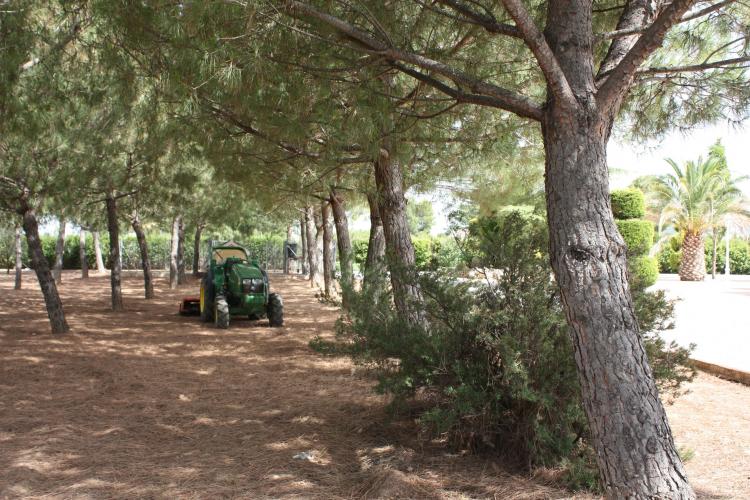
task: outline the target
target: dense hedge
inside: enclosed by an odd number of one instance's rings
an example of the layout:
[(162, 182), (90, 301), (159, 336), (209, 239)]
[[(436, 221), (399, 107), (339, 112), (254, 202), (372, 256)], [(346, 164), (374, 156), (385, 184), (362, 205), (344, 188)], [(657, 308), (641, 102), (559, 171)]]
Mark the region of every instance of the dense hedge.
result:
[(616, 224), (620, 233), (625, 241), (627, 248), (627, 254), (630, 256), (638, 256), (648, 253), (654, 241), (654, 229), (653, 225), (650, 221), (639, 219), (628, 219), (626, 220), (616, 220)]
[(646, 288), (657, 282), (659, 270), (659, 265), (656, 258), (645, 255), (632, 258), (628, 260), (628, 266), (631, 278), (631, 284), (636, 287)]
[(645, 200), (643, 192), (638, 189), (631, 188), (627, 189), (615, 190), (611, 192), (611, 202), (613, 214), (616, 219), (636, 219), (644, 217), (645, 213)]
[[(274, 269), (279, 269), (283, 267), (283, 236), (256, 235), (250, 238), (245, 242), (251, 259), (257, 259), (262, 266)], [(151, 233), (146, 235), (152, 268), (157, 269), (168, 269), (171, 249), (171, 235), (167, 233)], [(121, 236), (123, 269), (141, 269), (140, 252), (135, 234), (125, 234)], [(78, 234), (66, 236), (63, 257), (63, 269), (80, 269), (79, 244), (79, 238)], [(48, 262), (52, 267), (55, 258), (56, 236), (44, 234), (41, 238), (43, 250)], [(188, 269), (192, 268), (193, 252), (193, 239), (189, 236), (185, 241), (185, 264)], [(95, 255), (92, 236), (87, 232), (87, 261), (90, 268), (95, 268)], [(105, 267), (109, 267), (108, 259), (109, 255), (109, 238), (107, 233), (100, 233), (101, 246)], [(207, 246), (204, 240), (200, 252), (205, 252)], [(24, 262), (30, 262), (30, 258), (25, 258)]]
[[(414, 246), (416, 267), (421, 270), (428, 269), (454, 269), (463, 262), (462, 254), (454, 237), (443, 235), (436, 236), (424, 235), (412, 236), (412, 242)], [(354, 254), (354, 262), (362, 272), (367, 257), (368, 241), (364, 236), (354, 237), (352, 243)]]
[[(677, 273), (679, 267), (681, 256), (681, 245), (682, 239), (680, 235), (675, 235), (666, 243), (662, 247), (657, 255), (659, 268), (659, 272), (666, 273)], [(746, 240), (735, 238), (730, 241), (730, 274), (735, 275), (746, 275), (750, 274), (750, 245)], [(723, 274), (725, 262), (725, 242), (720, 241), (717, 250), (717, 272)], [(705, 243), (705, 249), (706, 271), (710, 273), (712, 264), (711, 260), (712, 256), (712, 239), (708, 236)]]

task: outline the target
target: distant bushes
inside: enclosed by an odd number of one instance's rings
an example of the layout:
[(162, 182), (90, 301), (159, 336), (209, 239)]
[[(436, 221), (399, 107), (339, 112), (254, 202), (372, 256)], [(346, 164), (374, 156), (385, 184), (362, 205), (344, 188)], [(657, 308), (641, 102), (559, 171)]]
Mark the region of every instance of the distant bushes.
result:
[[(659, 270), (662, 273), (677, 273), (680, 263), (682, 239), (681, 235), (678, 234), (673, 236), (663, 244), (657, 255)], [(737, 275), (745, 275), (750, 274), (750, 244), (745, 240), (738, 238), (733, 238), (730, 242), (730, 274)], [(720, 240), (717, 250), (717, 272), (723, 274), (725, 267), (725, 242)], [(705, 249), (706, 271), (710, 273), (712, 262), (712, 253), (713, 243), (710, 236), (706, 238)]]
[[(415, 264), (418, 270), (437, 269), (454, 269), (464, 263), (463, 255), (454, 237), (445, 235), (433, 236), (425, 234), (412, 236), (415, 254)], [(368, 241), (363, 235), (353, 238), (352, 244), (354, 253), (354, 262), (363, 272), (368, 248)]]

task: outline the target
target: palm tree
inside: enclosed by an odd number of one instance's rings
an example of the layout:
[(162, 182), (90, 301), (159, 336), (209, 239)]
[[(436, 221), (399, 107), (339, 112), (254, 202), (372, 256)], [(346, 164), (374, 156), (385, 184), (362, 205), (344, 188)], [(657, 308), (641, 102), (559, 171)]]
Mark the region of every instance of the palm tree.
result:
[(723, 224), (723, 220), (728, 214), (747, 213), (743, 205), (743, 196), (737, 184), (741, 179), (731, 177), (725, 164), (713, 156), (705, 160), (700, 156), (697, 161), (688, 161), (683, 168), (671, 159), (666, 160), (672, 168), (672, 172), (657, 178), (653, 184), (654, 194), (663, 204), (661, 219), (670, 223), (683, 234), (682, 257), (678, 273), (682, 281), (702, 281), (705, 277), (704, 233), (708, 230), (713, 230)]

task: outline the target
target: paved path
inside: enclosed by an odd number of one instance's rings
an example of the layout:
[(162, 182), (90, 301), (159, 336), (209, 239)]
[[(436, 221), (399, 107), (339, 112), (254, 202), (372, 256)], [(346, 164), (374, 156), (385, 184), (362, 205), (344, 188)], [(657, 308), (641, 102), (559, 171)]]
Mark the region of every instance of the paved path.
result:
[(681, 282), (676, 275), (661, 274), (654, 288), (666, 290), (670, 297), (679, 299), (676, 305), (675, 316), (676, 326), (674, 330), (665, 332), (664, 338), (674, 340), (683, 346), (694, 342), (697, 346), (692, 356), (698, 360), (750, 373), (750, 276), (717, 277), (716, 281), (709, 277), (703, 282)]

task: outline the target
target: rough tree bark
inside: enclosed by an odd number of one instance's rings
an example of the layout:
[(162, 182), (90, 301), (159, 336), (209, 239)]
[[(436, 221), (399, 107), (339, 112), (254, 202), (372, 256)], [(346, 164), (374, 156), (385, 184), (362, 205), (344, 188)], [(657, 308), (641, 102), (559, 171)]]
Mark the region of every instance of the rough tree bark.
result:
[(15, 253), (15, 273), (14, 290), (22, 290), (22, 265), (23, 267), (22, 258), (22, 229), (20, 226), (16, 226), (15, 231), (15, 239), (14, 243)]
[(693, 498), (652, 374), (637, 323), (627, 279), (626, 248), (613, 219), (610, 202), (606, 147), (621, 94), (614, 100), (598, 102), (594, 79), (590, 5), (573, 7), (563, 2), (550, 2), (548, 15), (555, 23), (548, 23), (545, 38), (570, 86), (569, 100), (563, 88), (548, 100), (541, 122), (546, 156), (545, 183), (551, 262), (569, 322), (585, 410), (606, 496), (612, 498)]
[(136, 236), (138, 244), (144, 281), (144, 293), (145, 299), (153, 299), (155, 296), (153, 280), (153, 275), (149, 256), (147, 240), (139, 216), (137, 212), (134, 212), (131, 217), (131, 225)]
[(307, 227), (304, 216), (300, 218), (300, 240), (301, 240), (299, 257), (301, 265), (301, 271), (302, 275), (307, 275)]
[(86, 231), (81, 227), (79, 231), (79, 257), (81, 269), (81, 279), (86, 279), (89, 277), (86, 247)]
[(323, 268), (324, 296), (328, 298), (332, 297), (335, 293), (333, 286), (335, 265), (332, 250), (332, 238), (331, 209), (330, 204), (326, 201), (321, 202), (321, 217), (323, 240)]
[(177, 261), (177, 271), (178, 269), (177, 277), (178, 285), (184, 284), (187, 282), (186, 273), (186, 268), (184, 255), (185, 251), (185, 232), (184, 219), (181, 214), (179, 217), (178, 234)]
[(120, 252), (119, 229), (117, 210), (117, 199), (114, 193), (109, 193), (106, 197), (106, 205), (109, 240), (109, 246), (111, 266), (110, 274), (112, 311), (121, 311), (124, 309), (123, 305), (121, 281), (122, 261)]
[(201, 222), (197, 222), (196, 229), (194, 237), (194, 248), (193, 255), (192, 272), (193, 276), (198, 276), (200, 269), (200, 252), (201, 240), (202, 232), (205, 227), (205, 224)]
[(368, 193), (367, 198), (370, 211), (370, 228), (367, 252), (365, 266), (365, 284), (368, 280), (368, 276), (373, 276), (379, 274), (383, 271), (382, 265), (385, 254), (385, 240), (382, 220), (380, 214), (380, 209), (376, 193)]
[(421, 290), (410, 274), (414, 272), (415, 256), (407, 218), (402, 174), (400, 166), (392, 157), (387, 145), (383, 144), (380, 149), (378, 157), (374, 164), (376, 187), (386, 247), (386, 259), (389, 269), (395, 305), (402, 318), (413, 324), (424, 324), (424, 317), (422, 310), (423, 300)]
[(341, 274), (342, 308), (349, 309), (350, 294), (353, 290), (353, 255), (344, 198), (341, 193), (337, 191), (332, 186), (330, 201), (332, 209), (334, 222), (336, 229), (336, 234)]
[(681, 281), (703, 281), (705, 278), (705, 265), (704, 238), (702, 232), (698, 231), (686, 231), (682, 246), (682, 256), (678, 272)]
[(44, 255), (39, 234), (38, 223), (33, 209), (24, 200), (18, 213), (23, 217), (23, 228), (26, 235), (27, 243), (32, 264), (36, 274), (44, 299), (53, 334), (61, 334), (70, 330), (66, 321), (61, 300), (56, 285), (49, 268), (47, 260)]
[(178, 265), (179, 243), (179, 235), (180, 215), (174, 217), (172, 227), (172, 232), (171, 243), (169, 275), (170, 289), (175, 289), (178, 285)]
[(59, 227), (55, 250), (55, 260), (52, 273), (56, 284), (60, 285), (62, 277), (62, 271), (64, 252), (66, 221), (64, 217), (59, 217)]
[(92, 233), (93, 237), (94, 251), (95, 249), (96, 267), (97, 273), (104, 273), (104, 265), (101, 247), (100, 236), (98, 231), (93, 231)]
[(318, 284), (319, 276), (318, 259), (318, 248), (316, 243), (315, 222), (312, 207), (305, 207), (305, 214), (306, 237), (307, 247), (307, 253), (309, 272), (309, 277), (310, 283), (313, 288)]

